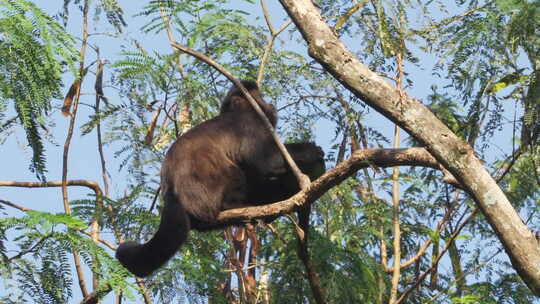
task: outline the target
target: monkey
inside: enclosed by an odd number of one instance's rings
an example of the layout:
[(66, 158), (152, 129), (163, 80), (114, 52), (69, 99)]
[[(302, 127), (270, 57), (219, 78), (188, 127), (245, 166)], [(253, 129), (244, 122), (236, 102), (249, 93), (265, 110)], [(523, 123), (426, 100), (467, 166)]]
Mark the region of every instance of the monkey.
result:
[[(161, 193), (164, 203), (158, 230), (148, 242), (141, 244), (131, 241), (121, 243), (116, 252), (116, 257), (125, 268), (138, 277), (148, 276), (168, 261), (186, 240), (191, 229), (202, 231), (216, 228), (208, 228), (214, 222), (221, 211), (236, 208), (276, 202), (290, 197), (300, 190), (299, 185), (274, 141), (273, 136), (239, 88), (234, 85), (222, 101), (219, 115), (192, 128), (178, 138), (167, 151), (161, 169)], [(313, 178), (320, 176), (324, 170), (324, 155), (321, 148), (312, 143), (287, 144), (295, 161), (299, 161), (299, 168)], [(243, 80), (242, 85), (248, 90), (274, 128), (278, 119), (275, 107), (264, 101), (256, 82)]]
[[(285, 200), (297, 193), (300, 189), (297, 178), (290, 169), (287, 172), (280, 175), (262, 179), (253, 172), (245, 171), (248, 182), (248, 202), (257, 202), (263, 204), (267, 204)], [(321, 148), (310, 142), (303, 142), (301, 143), (290, 143), (284, 144), (287, 150), (301, 171), (309, 176), (311, 181), (321, 176), (325, 172), (324, 153)]]

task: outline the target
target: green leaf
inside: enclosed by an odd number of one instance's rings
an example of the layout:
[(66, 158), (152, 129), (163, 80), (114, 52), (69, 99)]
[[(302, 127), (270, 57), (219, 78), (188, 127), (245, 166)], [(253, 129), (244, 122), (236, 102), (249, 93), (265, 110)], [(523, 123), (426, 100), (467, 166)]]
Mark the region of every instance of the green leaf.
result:
[(75, 217), (68, 215), (64, 213), (60, 213), (54, 214), (45, 212), (37, 211), (28, 211), (27, 213), (30, 218), (39, 222), (43, 225), (50, 224), (54, 225), (59, 224), (65, 224), (67, 227), (75, 229), (85, 229), (87, 226), (87, 224)]

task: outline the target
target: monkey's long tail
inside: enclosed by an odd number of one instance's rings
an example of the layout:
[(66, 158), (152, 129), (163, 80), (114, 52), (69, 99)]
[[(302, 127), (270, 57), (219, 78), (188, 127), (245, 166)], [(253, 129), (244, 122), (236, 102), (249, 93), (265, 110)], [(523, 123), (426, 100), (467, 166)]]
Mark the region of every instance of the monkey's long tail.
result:
[(168, 190), (163, 196), (165, 203), (164, 209), (162, 211), (161, 220), (158, 230), (152, 238), (148, 242), (141, 244), (134, 242), (127, 242), (120, 244), (116, 252), (116, 257), (125, 268), (138, 277), (144, 277), (150, 274), (168, 261), (177, 251), (187, 238), (188, 232), (190, 228), (190, 221), (188, 216), (181, 203), (176, 198), (175, 194)]

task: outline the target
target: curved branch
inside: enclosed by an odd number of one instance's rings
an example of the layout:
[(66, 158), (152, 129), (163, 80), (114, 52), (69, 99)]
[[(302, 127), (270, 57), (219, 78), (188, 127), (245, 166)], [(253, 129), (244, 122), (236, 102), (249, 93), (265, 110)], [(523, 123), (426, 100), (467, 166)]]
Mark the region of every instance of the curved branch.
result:
[[(62, 187), (62, 181), (37, 182), (27, 182), (5, 181), (0, 181), (0, 187), (4, 186), (13, 187), (35, 188), (58, 187)], [(102, 199), (103, 193), (101, 189), (97, 183), (93, 181), (87, 180), (69, 180), (65, 182), (67, 186), (79, 186), (86, 187), (92, 190), (96, 195), (97, 199)]]
[[(219, 226), (249, 222), (261, 219), (269, 219), (296, 211), (303, 206), (312, 203), (333, 187), (339, 184), (360, 169), (372, 166), (382, 167), (405, 166), (414, 166), (427, 167), (440, 170), (441, 166), (429, 152), (424, 148), (402, 148), (400, 149), (373, 149), (357, 150), (352, 154), (350, 158), (338, 164), (335, 168), (328, 171), (316, 180), (309, 184), (308, 187), (287, 200), (266, 205), (233, 209), (224, 211), (219, 214), (218, 220), (209, 227)], [(25, 187), (57, 187), (61, 186), (61, 181), (45, 182), (26, 182), (0, 181), (0, 186)], [(96, 182), (85, 180), (68, 180), (68, 186), (82, 186), (87, 187), (95, 191), (97, 196), (101, 196), (101, 190)]]
[(404, 148), (402, 149), (374, 149), (358, 150), (354, 152), (350, 158), (337, 165), (335, 168), (328, 171), (316, 180), (311, 183), (308, 187), (287, 200), (266, 205), (251, 207), (233, 209), (224, 211), (219, 214), (218, 220), (208, 227), (219, 227), (224, 225), (239, 224), (263, 219), (270, 220), (276, 217), (296, 211), (305, 206), (312, 203), (319, 198), (330, 189), (340, 183), (360, 169), (368, 167), (372, 165), (380, 167), (407, 166), (419, 166), (440, 169), (440, 165), (426, 149), (422, 148)]

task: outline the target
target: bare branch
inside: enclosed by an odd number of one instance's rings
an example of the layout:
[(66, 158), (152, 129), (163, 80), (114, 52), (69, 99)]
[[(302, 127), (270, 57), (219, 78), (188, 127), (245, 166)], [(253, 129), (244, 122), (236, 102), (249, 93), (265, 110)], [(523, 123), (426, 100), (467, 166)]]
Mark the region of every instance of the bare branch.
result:
[(31, 209), (21, 206), (20, 206), (16, 204), (6, 200), (0, 199), (0, 203), (4, 204), (8, 206), (12, 207), (24, 212), (28, 211), (32, 210)]
[(153, 303), (152, 299), (149, 294), (147, 289), (146, 288), (144, 281), (139, 278), (136, 278), (136, 282), (142, 293), (145, 304), (151, 304)]
[[(68, 199), (67, 184), (69, 147), (71, 142), (80, 96), (80, 86), (83, 80), (85, 72), (85, 60), (88, 43), (88, 21), (90, 1), (89, 0), (85, 0), (83, 6), (82, 43), (79, 55), (80, 57), (79, 78), (80, 76), (79, 88), (76, 92), (72, 107), (72, 111), (63, 150), (62, 169), (62, 194), (64, 210), (67, 215), (71, 214), (71, 210), (69, 206)], [(89, 294), (87, 289), (83, 271), (81, 265), (79, 252), (72, 250), (78, 280), (82, 295), (86, 298)]]
[(275, 40), (279, 34), (285, 30), (293, 21), (289, 19), (285, 24), (284, 23), (278, 31), (275, 30), (270, 19), (270, 14), (267, 7), (265, 0), (261, 0), (261, 5), (263, 12), (264, 17), (270, 32), (270, 37), (268, 37), (267, 45), (264, 51), (259, 68), (257, 79), (256, 83), (260, 86), (263, 78), (264, 72), (265, 67), (269, 56), (272, 51)]
[[(0, 181), (0, 187), (5, 186), (12, 187), (35, 188), (60, 187), (62, 187), (62, 181), (37, 182), (27, 182), (5, 181)], [(65, 182), (67, 186), (79, 186), (86, 187), (90, 189), (95, 193), (98, 198), (103, 196), (101, 189), (97, 183), (93, 181), (87, 180), (69, 180)]]
[(270, 19), (270, 15), (266, 2), (266, 0), (261, 0), (261, 5), (263, 12), (264, 17), (268, 28), (270, 31), (272, 36), (274, 35), (275, 31), (272, 23)]
[[(396, 301), (398, 293), (399, 281), (401, 274), (401, 243), (400, 208), (400, 187), (399, 180), (400, 168), (397, 166), (393, 167), (392, 182), (392, 210), (393, 242), (394, 266), (391, 283), (391, 290), (389, 303), (393, 303)], [(400, 130), (399, 126), (395, 125), (394, 136), (394, 147), (397, 148), (400, 146)]]

